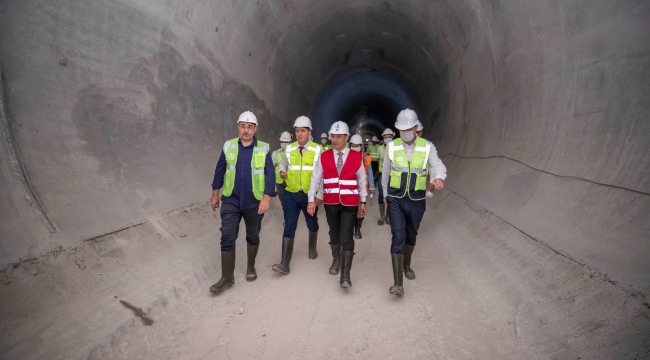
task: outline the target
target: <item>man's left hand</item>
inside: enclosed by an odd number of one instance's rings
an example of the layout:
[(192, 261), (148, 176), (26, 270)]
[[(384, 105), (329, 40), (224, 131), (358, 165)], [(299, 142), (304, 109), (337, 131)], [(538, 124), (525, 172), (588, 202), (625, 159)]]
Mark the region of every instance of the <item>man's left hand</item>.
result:
[(442, 190), (444, 187), (444, 181), (441, 179), (437, 178), (430, 182), (427, 186), (427, 191), (432, 192), (435, 190)]
[(260, 202), (258, 209), (258, 214), (261, 215), (268, 211), (270, 200), (270, 196), (268, 195), (264, 195), (263, 199)]
[(366, 209), (366, 204), (360, 204), (359, 209), (358, 207), (358, 212), (357, 217), (360, 218), (365, 218), (367, 214)]

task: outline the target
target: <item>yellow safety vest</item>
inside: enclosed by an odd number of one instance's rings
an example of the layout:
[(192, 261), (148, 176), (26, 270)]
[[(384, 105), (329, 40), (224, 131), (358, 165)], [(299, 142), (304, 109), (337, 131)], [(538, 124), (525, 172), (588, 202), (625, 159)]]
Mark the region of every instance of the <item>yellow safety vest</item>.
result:
[[(409, 161), (406, 154), (402, 139), (399, 138), (388, 144), (386, 152), (391, 161), (390, 178), (387, 196), (398, 198), (404, 197), (408, 193), (409, 199), (418, 201), (426, 199), (426, 182), (428, 171), (428, 158), (431, 150), (431, 146), (424, 138), (417, 138), (414, 150)], [(411, 181), (414, 176), (415, 181)]]
[(284, 179), (282, 179), (279, 173), (279, 166), (282, 161), (282, 159), (284, 152), (282, 149), (277, 149), (277, 150), (273, 152), (272, 156), (275, 161), (275, 166), (276, 184), (280, 185), (284, 183)]
[(305, 193), (309, 191), (312, 173), (315, 164), (318, 160), (322, 152), (321, 146), (312, 141), (305, 145), (302, 156), (301, 156), (298, 142), (295, 142), (285, 148), (285, 153), (289, 163), (289, 167), (287, 173), (288, 176), (286, 180), (287, 185), (286, 190), (293, 193), (297, 193), (301, 190)]
[[(257, 140), (253, 150), (253, 154), (251, 163), (252, 171), (252, 177), (253, 191), (254, 195), (257, 200), (262, 200), (265, 187), (265, 177), (264, 170), (266, 161), (266, 157), (269, 151), (269, 145), (261, 141)], [(223, 150), (225, 154), (227, 164), (222, 193), (225, 196), (230, 196), (234, 188), (238, 152), (239, 138), (235, 138), (228, 141), (224, 144)]]
[(371, 157), (372, 161), (377, 161), (377, 158), (379, 145), (369, 144), (368, 147), (368, 153)]

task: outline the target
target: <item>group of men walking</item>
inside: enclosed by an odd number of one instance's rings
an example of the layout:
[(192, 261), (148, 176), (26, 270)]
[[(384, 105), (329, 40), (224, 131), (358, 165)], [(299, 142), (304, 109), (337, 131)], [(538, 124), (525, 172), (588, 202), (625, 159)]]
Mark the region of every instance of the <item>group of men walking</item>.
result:
[[(271, 267), (274, 272), (289, 275), (299, 215), (303, 214), (309, 233), (308, 239), (309, 259), (317, 259), (318, 219), (318, 206), (323, 205), (329, 229), (332, 263), (328, 273), (340, 276), (340, 287), (351, 287), (351, 270), (356, 238), (361, 238), (361, 225), (367, 214), (366, 203), (368, 192), (374, 193), (377, 181), (380, 213), (378, 225), (391, 224), (391, 251), (394, 281), (388, 292), (397, 295), (404, 295), (403, 278), (414, 279), (416, 275), (410, 266), (419, 226), (426, 208), (425, 200), (428, 193), (443, 189), (446, 171), (432, 143), (421, 137), (422, 126), (413, 110), (405, 109), (399, 113), (395, 125), (401, 136), (393, 141), (394, 132), (387, 128), (382, 134), (384, 144), (380, 145), (374, 136), (365, 153), (360, 135), (350, 137), (349, 126), (341, 121), (334, 122), (328, 134), (321, 135), (321, 145), (311, 140), (312, 125), (309, 118), (300, 115), (294, 122), (295, 142), (287, 131), (280, 135), (280, 149), (270, 152), (269, 145), (256, 139), (257, 119), (250, 111), (243, 112), (238, 119), (238, 138), (226, 141), (215, 170), (211, 203), (213, 211), (220, 207), (222, 278), (209, 288), (211, 292), (218, 293), (234, 285), (235, 243), (242, 217), (246, 225), (247, 257), (247, 282), (256, 280), (255, 260), (260, 242), (259, 235), (264, 214), (268, 209), (271, 196), (279, 195), (284, 214), (281, 261)], [(332, 145), (326, 144), (329, 136)]]

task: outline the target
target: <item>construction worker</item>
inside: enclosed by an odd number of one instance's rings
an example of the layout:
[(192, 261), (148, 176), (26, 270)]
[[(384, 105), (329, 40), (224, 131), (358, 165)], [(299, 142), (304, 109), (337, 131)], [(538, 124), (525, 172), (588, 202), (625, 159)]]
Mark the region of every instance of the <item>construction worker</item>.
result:
[(277, 193), (282, 206), (284, 202), (284, 195), (286, 184), (284, 180), (280, 176), (279, 170), (279, 166), (281, 162), (284, 155), (285, 148), (291, 143), (292, 138), (290, 134), (285, 131), (280, 136), (280, 148), (276, 150), (272, 153), (272, 158), (274, 165), (275, 169), (275, 173)]
[[(382, 184), (387, 200), (392, 235), (391, 252), (394, 280), (394, 285), (390, 287), (389, 292), (400, 296), (404, 294), (403, 281), (404, 272), (408, 279), (415, 279), (415, 274), (411, 268), (411, 261), (418, 230), (426, 208), (426, 191), (443, 190), (446, 176), (446, 168), (438, 156), (433, 144), (416, 135), (418, 117), (413, 110), (405, 109), (398, 114), (395, 126), (400, 132), (400, 138), (388, 143), (383, 163)], [(427, 175), (431, 176), (431, 182), (427, 183)]]
[(392, 129), (386, 128), (382, 133), (382, 139), (384, 144), (378, 148), (378, 161), (379, 159), (378, 174), (374, 176), (379, 180), (378, 203), (379, 205), (380, 217), (378, 221), (378, 225), (383, 225), (385, 221), (386, 223), (390, 224), (388, 219), (384, 202), (384, 195), (383, 188), (381, 185), (381, 179), (383, 171), (383, 161), (385, 154), (386, 144), (393, 140), (394, 133)]
[[(363, 153), (363, 164), (366, 176), (366, 187), (367, 193), (371, 194), (375, 194), (375, 187), (373, 179), (373, 174), (371, 164), (371, 159), (370, 155), (366, 153), (363, 149), (363, 141), (360, 135), (353, 135), (350, 139), (349, 143), (351, 151), (357, 151)], [(354, 231), (354, 235), (355, 239), (362, 239), (362, 235), (360, 231), (364, 218), (359, 216), (355, 225)]]
[(268, 210), (271, 197), (275, 196), (275, 180), (273, 163), (269, 149), (269, 145), (256, 139), (257, 119), (251, 111), (244, 111), (237, 120), (239, 137), (226, 141), (216, 167), (212, 187), (212, 196), (210, 200), (213, 211), (220, 207), (221, 227), (221, 259), (222, 275), (220, 280), (209, 288), (210, 292), (219, 293), (234, 284), (235, 252), (235, 245), (238, 235), (240, 222), (243, 217), (246, 227), (246, 236), (248, 260), (246, 278), (247, 282), (256, 280), (255, 260), (260, 243), (259, 234), (264, 213)]
[(326, 133), (322, 133), (321, 136), (321, 146), (323, 150), (324, 151), (332, 148), (332, 145), (329, 145), (327, 144), (328, 140), (328, 136)]
[(371, 139), (372, 143), (368, 145), (368, 153), (371, 157), (372, 161), (371, 165), (372, 163), (373, 174), (378, 174), (378, 150), (379, 146), (378, 143), (378, 139), (375, 135)]
[(347, 124), (341, 121), (337, 121), (332, 125), (330, 132), (333, 149), (325, 151), (315, 165), (311, 180), (308, 210), (309, 214), (315, 214), (317, 207), (315, 203), (316, 191), (322, 181), (324, 206), (330, 231), (330, 245), (332, 250), (333, 260), (329, 273), (335, 275), (341, 273), (339, 282), (341, 287), (351, 287), (350, 271), (354, 254), (354, 246), (353, 231), (357, 217), (366, 217), (366, 176), (361, 152), (351, 151), (346, 145), (349, 135), (349, 129)]
[(294, 123), (296, 141), (285, 148), (285, 152), (279, 167), (280, 177), (285, 180), (286, 186), (283, 206), (285, 223), (282, 244), (282, 258), (280, 263), (272, 266), (273, 271), (286, 275), (290, 273), (290, 263), (293, 252), (294, 239), (300, 213), (303, 212), (309, 232), (308, 246), (310, 259), (316, 259), (318, 255), (317, 250), (317, 237), (319, 228), (317, 214), (317, 209), (311, 214), (307, 212), (308, 200), (308, 192), (310, 188), (310, 182), (314, 165), (320, 157), (322, 152), (321, 146), (310, 140), (312, 127), (310, 119), (305, 116), (299, 116)]

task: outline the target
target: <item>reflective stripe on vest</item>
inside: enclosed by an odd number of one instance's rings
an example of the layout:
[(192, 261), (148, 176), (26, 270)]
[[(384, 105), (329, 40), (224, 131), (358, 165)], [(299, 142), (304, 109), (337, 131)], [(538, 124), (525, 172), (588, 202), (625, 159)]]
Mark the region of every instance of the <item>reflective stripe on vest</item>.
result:
[(379, 169), (379, 173), (383, 173), (383, 167), (384, 157), (386, 153), (386, 145), (382, 145), (378, 150), (378, 157)]
[(281, 178), (279, 172), (279, 166), (282, 161), (283, 151), (282, 149), (278, 149), (273, 153), (273, 157), (275, 161), (275, 170), (276, 184), (280, 185), (284, 183), (284, 179)]
[[(257, 200), (262, 200), (265, 187), (265, 177), (264, 170), (266, 161), (266, 157), (269, 151), (269, 145), (258, 140), (253, 150), (253, 154), (251, 162), (253, 191), (254, 195)], [(222, 193), (225, 196), (231, 196), (234, 186), (236, 171), (236, 165), (238, 156), (239, 138), (228, 140), (224, 145), (223, 150), (225, 154), (227, 164)]]
[(428, 164), (428, 159), (431, 148), (424, 138), (417, 138), (414, 149), (409, 162), (403, 144), (401, 137), (388, 144), (387, 151), (387, 155), (391, 161), (390, 177), (387, 197), (401, 198), (408, 195), (411, 200), (424, 200), (426, 196), (426, 183)]
[(340, 174), (338, 172), (334, 158), (335, 150), (330, 150), (323, 153), (321, 158), (321, 162), (323, 169), (323, 200), (326, 205), (334, 205), (341, 204), (345, 206), (359, 206), (359, 193), (356, 172), (362, 164), (362, 153), (350, 150)]
[(314, 142), (309, 142), (304, 148), (302, 157), (301, 155), (298, 142), (295, 142), (285, 148), (285, 151), (289, 164), (287, 171), (288, 178), (285, 181), (287, 185), (286, 190), (293, 193), (297, 193), (301, 190), (305, 192), (305, 193), (309, 191), (312, 173), (315, 164), (321, 155), (322, 147)]

